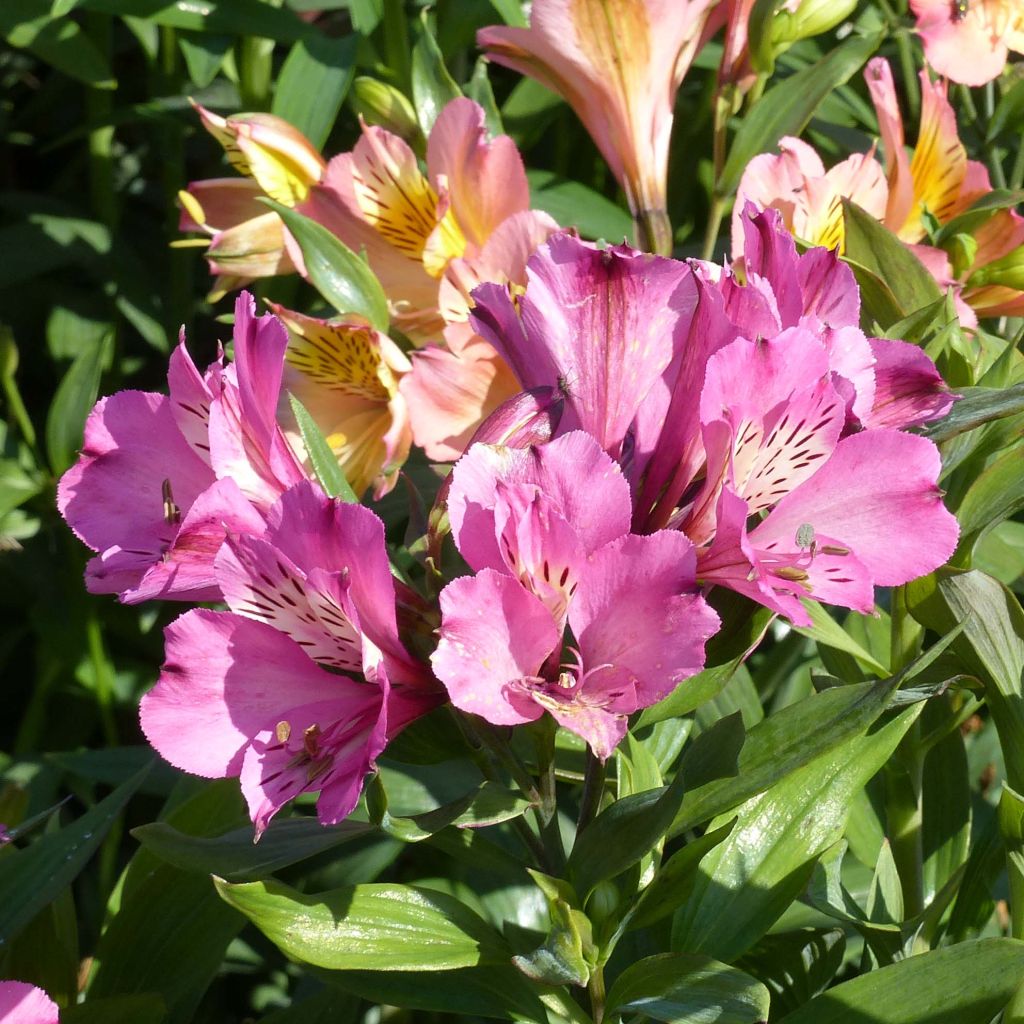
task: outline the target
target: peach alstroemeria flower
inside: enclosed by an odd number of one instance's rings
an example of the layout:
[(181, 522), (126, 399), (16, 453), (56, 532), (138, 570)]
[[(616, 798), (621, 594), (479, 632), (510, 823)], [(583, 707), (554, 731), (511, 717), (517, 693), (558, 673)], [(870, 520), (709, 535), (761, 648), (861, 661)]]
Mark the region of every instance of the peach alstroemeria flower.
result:
[(438, 116), (427, 144), (427, 174), (421, 171), (415, 154), (405, 141), (383, 128), (363, 125), (363, 134), (352, 151), (331, 159), (322, 182), (312, 188), (299, 210), (328, 228), (356, 252), (363, 250), (390, 299), (394, 324), (417, 343), (438, 339), (444, 326), (438, 299), (439, 282), (452, 259), (477, 256), (492, 233), (511, 215), (530, 209), (529, 191), (523, 163), (512, 140), (505, 135), (488, 140), (483, 109), (471, 100), (460, 98), (449, 103)]
[(1024, 7), (1019, 0), (970, 0), (964, 3), (953, 0), (911, 0), (911, 9), (917, 20), (917, 30), (922, 39), (927, 61), (935, 70), (956, 82), (972, 86), (980, 86), (998, 77), (1004, 69), (1010, 51), (1024, 53)]
[(480, 30), (477, 43), (491, 59), (533, 78), (563, 96), (579, 116), (623, 188), (642, 236), (640, 245), (666, 254), (672, 247), (671, 231), (666, 214), (667, 168), (675, 95), (698, 50), (722, 21), (717, 0), (533, 0), (529, 28), (494, 26)]
[[(293, 394), (312, 416), (325, 437), (355, 493), (360, 496), (372, 485), (375, 499), (393, 489), (398, 472), (408, 456), (412, 439), (406, 403), (399, 389), (399, 381), (411, 368), (409, 360), (392, 340), (355, 315), (339, 321), (317, 320), (272, 304), (273, 311), (288, 328), (289, 340), (286, 352), (282, 394)], [(278, 410), (289, 439), (299, 451), (303, 447), (289, 407)]]
[(844, 251), (843, 197), (849, 198), (881, 220), (885, 215), (888, 191), (882, 168), (871, 154), (855, 154), (827, 171), (815, 149), (794, 137), (783, 137), (779, 143), (780, 154), (762, 154), (751, 160), (740, 181), (733, 213), (732, 230), (732, 250), (734, 254), (742, 253), (744, 235), (741, 215), (748, 200), (762, 208), (773, 207), (781, 212), (785, 226), (794, 236), (809, 244)]
[(182, 213), (178, 230), (205, 233), (210, 239), (190, 239), (171, 244), (180, 247), (207, 244), (205, 257), (219, 281), (209, 297), (211, 302), (257, 278), (292, 273), (297, 269), (286, 249), (284, 228), (280, 218), (257, 200), (264, 195), (291, 207), (307, 196), (310, 186), (321, 179), (326, 164), (303, 134), (283, 119), (267, 114), (244, 114), (222, 117), (199, 105), (193, 104), (205, 129), (224, 147), (230, 165), (246, 177), (195, 181), (178, 194)]

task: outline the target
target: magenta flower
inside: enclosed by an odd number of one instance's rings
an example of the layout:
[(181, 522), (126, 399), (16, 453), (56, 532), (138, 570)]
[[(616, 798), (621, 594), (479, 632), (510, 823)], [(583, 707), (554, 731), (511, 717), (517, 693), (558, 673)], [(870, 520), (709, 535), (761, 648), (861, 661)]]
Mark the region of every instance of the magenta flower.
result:
[(0, 1020), (5, 1024), (58, 1024), (59, 1008), (41, 988), (19, 981), (0, 981)]
[(395, 590), (384, 545), (383, 523), (368, 509), (328, 499), (309, 481), (288, 490), (268, 512), (264, 536), (230, 536), (215, 560), (216, 579), (231, 611), (190, 610), (166, 629), (166, 661), (156, 686), (141, 701), (141, 725), (153, 747), (176, 767), (206, 777), (239, 776), (258, 836), (285, 803), (303, 792), (319, 790), (318, 815), (324, 825), (341, 821), (356, 805), (364, 777), (390, 737), (438, 702), (426, 669), (409, 655), (399, 638), (395, 615)]
[(87, 420), (82, 455), (61, 479), (58, 489), (58, 506), (74, 533), (98, 554), (87, 566), (86, 585), (93, 593), (117, 593), (129, 604), (155, 597), (184, 600), (216, 600), (220, 596), (211, 563), (226, 533), (261, 533), (262, 514), (286, 487), (305, 479), (305, 474), (275, 421), (287, 332), (273, 316), (256, 317), (254, 299), (244, 292), (235, 303), (235, 364), (225, 367), (220, 358), (200, 375), (181, 340), (169, 363), (169, 395), (128, 390), (100, 400)]
[(627, 715), (656, 702), (704, 665), (704, 643), (719, 623), (695, 589), (695, 548), (684, 535), (670, 530), (643, 537), (629, 534), (630, 491), (618, 467), (587, 434), (575, 430), (540, 448), (512, 449), (475, 444), (455, 467), (448, 503), (454, 540), (476, 575), (455, 580), (441, 593), (442, 627), (432, 666), (456, 706), (498, 724), (510, 725), (535, 720), (548, 710), (560, 724), (584, 738), (600, 758), (606, 759), (625, 734)]

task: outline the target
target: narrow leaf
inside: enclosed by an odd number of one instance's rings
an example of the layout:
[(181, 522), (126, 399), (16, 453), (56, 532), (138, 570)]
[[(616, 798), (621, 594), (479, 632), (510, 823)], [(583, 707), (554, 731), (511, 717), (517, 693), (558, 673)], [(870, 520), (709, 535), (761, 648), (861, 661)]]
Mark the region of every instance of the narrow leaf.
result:
[(334, 453), (316, 422), (302, 404), (293, 394), (289, 394), (289, 401), (300, 431), (305, 448), (319, 483), (328, 496), (338, 498), (347, 503), (357, 504), (359, 500), (348, 481)]

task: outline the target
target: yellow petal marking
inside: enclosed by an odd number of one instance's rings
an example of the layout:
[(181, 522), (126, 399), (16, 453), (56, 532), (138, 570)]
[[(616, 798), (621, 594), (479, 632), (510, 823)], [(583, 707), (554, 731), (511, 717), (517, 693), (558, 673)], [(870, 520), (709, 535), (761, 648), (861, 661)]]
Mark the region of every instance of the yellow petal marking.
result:
[(311, 321), (298, 322), (286, 319), (291, 332), (285, 359), (288, 364), (327, 390), (365, 398), (373, 402), (386, 403), (398, 388), (393, 373), (382, 358), (380, 347), (371, 328), (361, 326), (322, 324)]

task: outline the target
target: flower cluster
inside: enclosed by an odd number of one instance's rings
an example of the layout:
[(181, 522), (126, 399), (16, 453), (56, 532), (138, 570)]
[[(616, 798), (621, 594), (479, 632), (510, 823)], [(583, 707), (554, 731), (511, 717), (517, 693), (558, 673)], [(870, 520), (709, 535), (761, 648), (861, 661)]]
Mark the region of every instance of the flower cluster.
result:
[[(524, 259), (520, 285), (501, 275), (472, 289), (468, 326), (519, 393), (482, 424), (439, 495), (432, 522), (446, 524), (470, 574), (451, 577), (436, 599), (392, 575), (383, 521), (370, 508), (328, 497), (317, 482), (282, 401), (292, 369), (323, 386), (318, 408), (327, 419), (349, 416), (352, 401), (394, 403), (384, 381), (405, 356), (370, 327), (310, 320), (287, 311), (258, 316), (247, 293), (236, 302), (233, 363), (219, 357), (200, 373), (181, 341), (170, 362), (168, 395), (125, 391), (100, 401), (88, 421), (83, 455), (60, 483), (59, 506), (76, 533), (97, 552), (88, 569), (89, 588), (133, 602), (155, 597), (227, 605), (187, 611), (167, 628), (164, 670), (140, 708), (143, 732), (174, 765), (207, 777), (238, 776), (258, 835), (287, 800), (316, 791), (321, 822), (338, 822), (354, 809), (365, 775), (392, 736), (443, 701), (502, 726), (550, 715), (606, 759), (625, 734), (629, 715), (662, 699), (705, 665), (704, 644), (719, 626), (706, 597), (714, 586), (731, 588), (797, 623), (808, 623), (805, 597), (871, 613), (875, 587), (901, 584), (941, 565), (957, 545), (957, 523), (942, 505), (935, 445), (905, 429), (945, 414), (954, 400), (928, 357), (914, 345), (864, 336), (855, 279), (834, 253), (818, 247), (800, 255), (776, 211), (744, 211), (742, 271), (583, 242), (570, 232), (556, 233)], [(359, 395), (327, 385), (332, 359), (362, 386)]]

